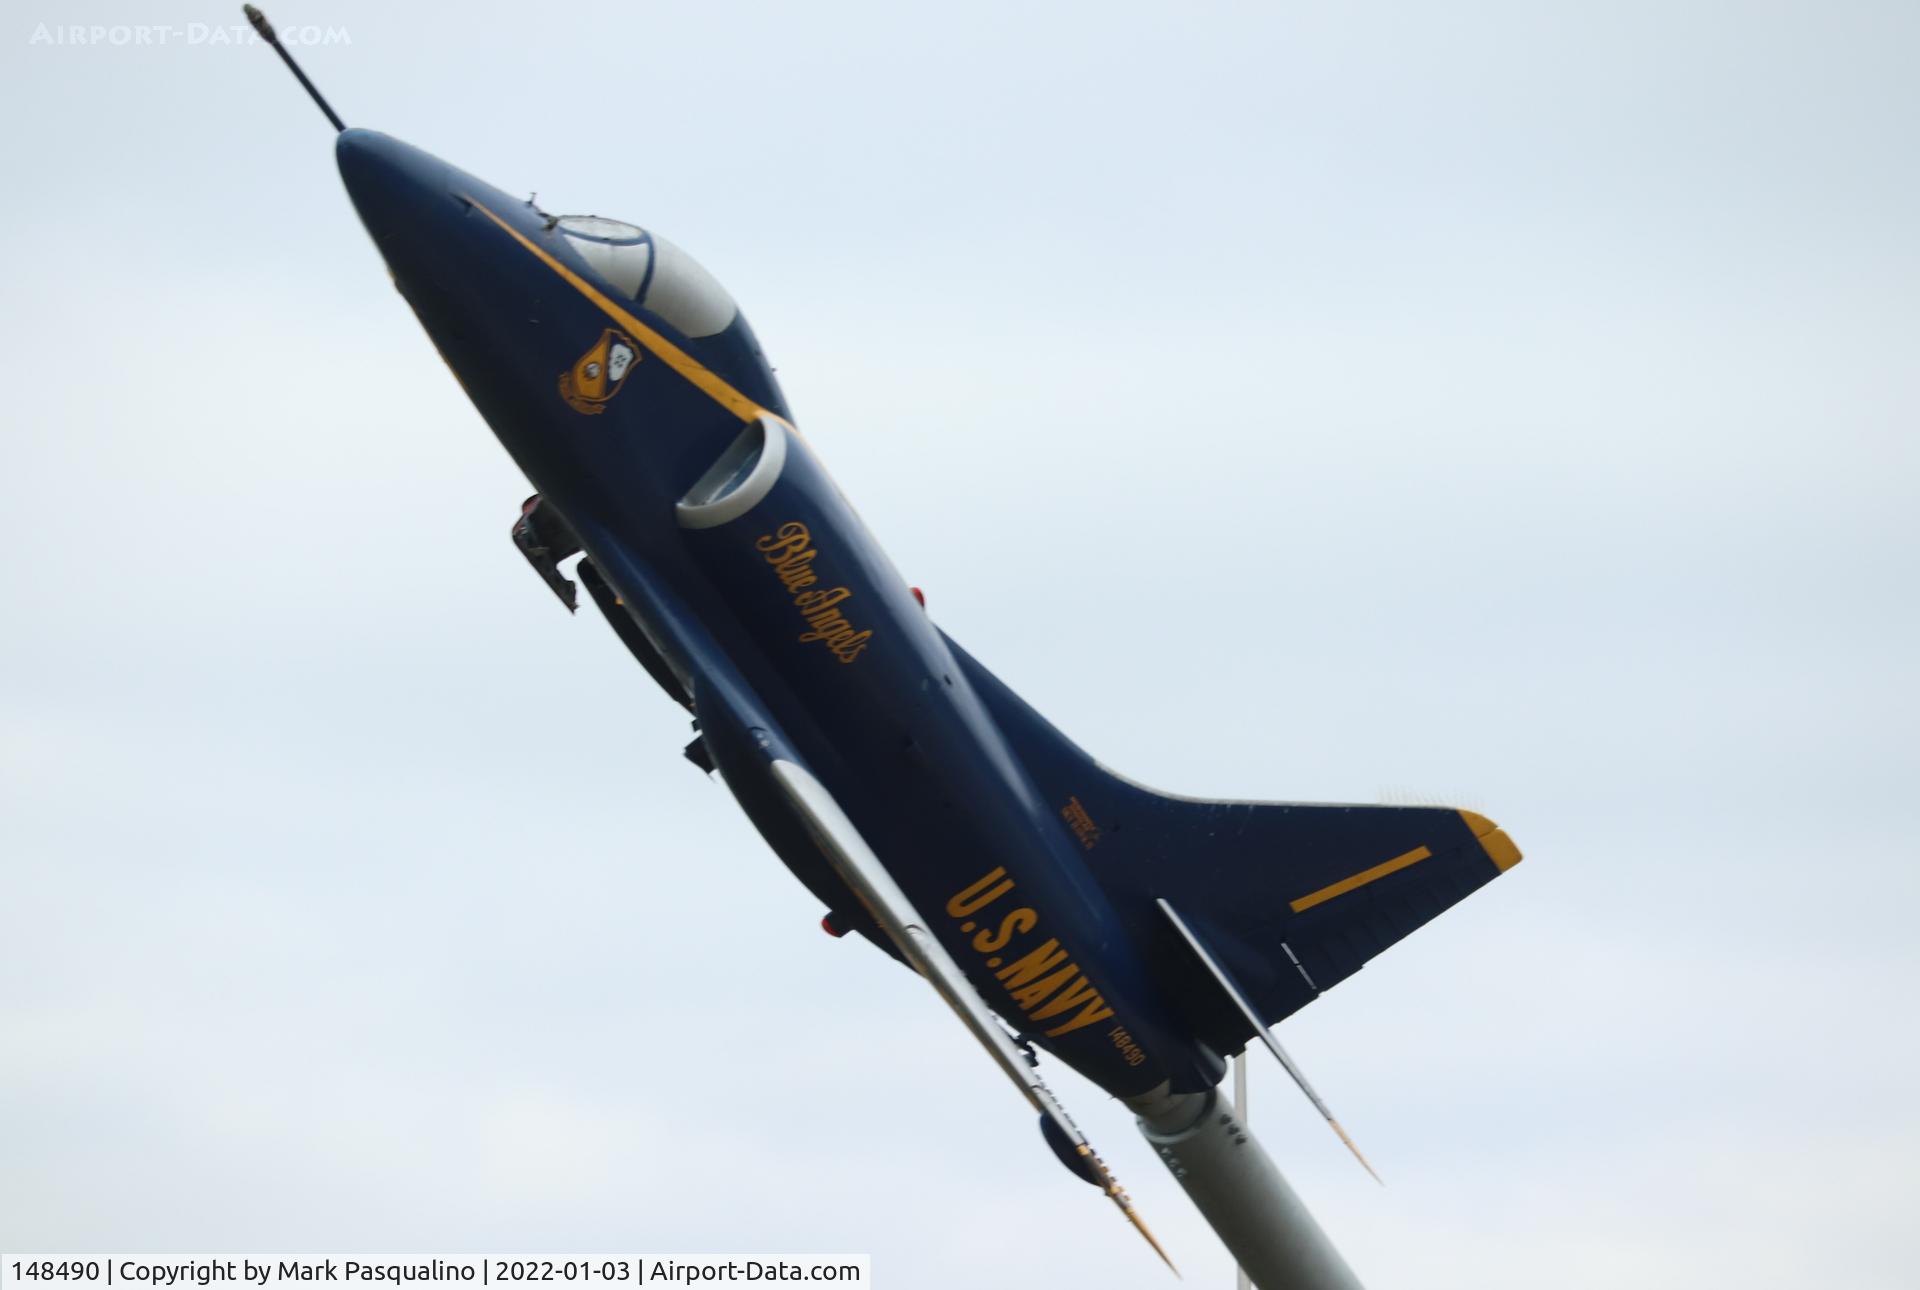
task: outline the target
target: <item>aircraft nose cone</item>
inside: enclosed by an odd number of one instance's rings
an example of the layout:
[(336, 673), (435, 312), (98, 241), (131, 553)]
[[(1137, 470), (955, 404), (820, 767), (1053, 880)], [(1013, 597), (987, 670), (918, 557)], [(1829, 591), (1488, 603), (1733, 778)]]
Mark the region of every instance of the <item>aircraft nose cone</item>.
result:
[(336, 157), (345, 187), (368, 231), (382, 246), (452, 204), (446, 186), (448, 166), (429, 154), (377, 131), (351, 127), (337, 135)]

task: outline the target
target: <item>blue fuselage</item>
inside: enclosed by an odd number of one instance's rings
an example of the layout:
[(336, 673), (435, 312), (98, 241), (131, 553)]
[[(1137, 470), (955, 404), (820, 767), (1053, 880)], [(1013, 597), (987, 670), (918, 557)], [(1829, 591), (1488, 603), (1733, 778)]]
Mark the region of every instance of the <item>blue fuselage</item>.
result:
[[(1136, 911), (1119, 911), (1089, 868), (1069, 802), (1044, 800), (923, 609), (800, 437), (752, 331), (736, 312), (713, 334), (694, 336), (647, 303), (655, 297), (606, 270), (610, 261), (532, 206), (389, 137), (352, 129), (338, 143), (341, 173), (401, 292), (492, 429), (683, 684), (710, 755), (758, 828), (797, 877), (852, 926), (883, 942), (765, 773), (768, 747), (812, 769), (984, 997), (1009, 1024), (1117, 1096), (1212, 1087), (1222, 1065), (1169, 1007), (1135, 938)], [(741, 498), (750, 484), (751, 505), (722, 519), (689, 517), (689, 491)], [(652, 246), (654, 269), (679, 253)]]

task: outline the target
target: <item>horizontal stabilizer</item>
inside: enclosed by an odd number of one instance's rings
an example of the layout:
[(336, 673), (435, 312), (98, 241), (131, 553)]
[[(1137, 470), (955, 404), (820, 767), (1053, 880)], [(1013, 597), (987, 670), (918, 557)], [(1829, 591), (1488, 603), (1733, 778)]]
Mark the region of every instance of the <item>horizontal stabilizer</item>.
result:
[(1294, 1081), (1370, 1175), (1378, 1182), (1382, 1180), (1300, 1069), (1283, 1048), (1238, 986), (1169, 903), (1163, 898), (1156, 901), (1159, 907), (1193, 952), (1200, 964), (1208, 971)]

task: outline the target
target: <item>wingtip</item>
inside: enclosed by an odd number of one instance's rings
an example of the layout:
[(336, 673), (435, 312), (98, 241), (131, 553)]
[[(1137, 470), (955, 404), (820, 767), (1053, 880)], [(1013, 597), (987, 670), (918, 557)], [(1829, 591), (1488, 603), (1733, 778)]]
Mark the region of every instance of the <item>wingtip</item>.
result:
[(1135, 1228), (1178, 1279), (1184, 1280), (1182, 1274), (1132, 1205), (1129, 1197), (1097, 1153), (1086, 1147), (1085, 1152), (1104, 1183), (1106, 1193), (1121, 1211), (1130, 1224)]
[(1185, 1280), (1179, 1270), (1137, 1213), (1122, 1197), (1122, 1207), (1128, 1219), (1154, 1250), (1177, 1279)]
[(1384, 1187), (1384, 1181), (1339, 1122), (1329, 1115), (1328, 1122), (1342, 1141), (1377, 1184)]

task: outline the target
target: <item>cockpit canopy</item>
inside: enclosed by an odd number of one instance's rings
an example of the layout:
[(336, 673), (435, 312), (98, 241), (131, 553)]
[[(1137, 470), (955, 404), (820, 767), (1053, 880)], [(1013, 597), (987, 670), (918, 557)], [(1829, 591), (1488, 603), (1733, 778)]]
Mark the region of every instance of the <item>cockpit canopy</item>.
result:
[(736, 316), (737, 306), (721, 285), (698, 262), (670, 242), (635, 225), (598, 216), (562, 216), (554, 224), (586, 262), (612, 286), (692, 339), (724, 332)]

